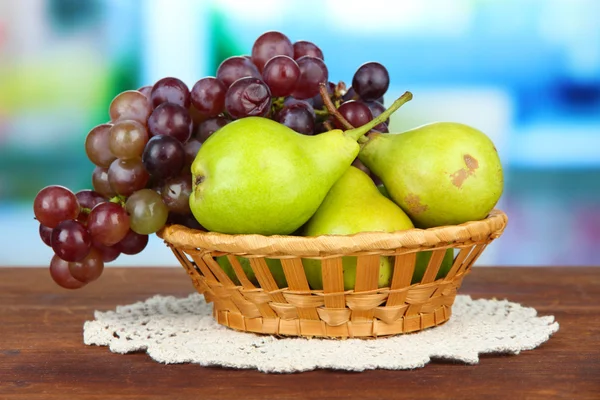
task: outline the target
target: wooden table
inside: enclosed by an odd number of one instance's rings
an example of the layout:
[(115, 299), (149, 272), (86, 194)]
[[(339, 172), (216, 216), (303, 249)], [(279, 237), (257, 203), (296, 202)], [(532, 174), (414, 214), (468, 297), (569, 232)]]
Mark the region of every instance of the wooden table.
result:
[(453, 399), (600, 399), (600, 268), (480, 268), (475, 269), (466, 280), (461, 291), (476, 298), (504, 298), (536, 308), (541, 315), (553, 314), (562, 327), (547, 343), (537, 349), (514, 356), (483, 356), (478, 366), (436, 361), (421, 369), (409, 371), (390, 371), (380, 370), (355, 373), (323, 370), (287, 375), (266, 374), (251, 370), (235, 370), (219, 368), (203, 368), (193, 364), (160, 365), (142, 353), (123, 355), (113, 354), (105, 347), (85, 346), (82, 341), (82, 328), (84, 321), (92, 319), (94, 310), (103, 310), (145, 299), (155, 294), (185, 296), (194, 290), (182, 268), (108, 268), (97, 282), (82, 290), (68, 291), (55, 287), (45, 268), (0, 268), (0, 399), (190, 399), (232, 399), (241, 400), (259, 398), (282, 399), (395, 399), (399, 398), (426, 399), (448, 398)]

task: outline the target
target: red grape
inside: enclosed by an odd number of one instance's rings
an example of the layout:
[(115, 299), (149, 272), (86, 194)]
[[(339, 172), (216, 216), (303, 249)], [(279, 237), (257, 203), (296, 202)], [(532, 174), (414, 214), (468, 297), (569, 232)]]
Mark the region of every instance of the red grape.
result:
[(113, 162), (108, 170), (108, 180), (112, 189), (118, 194), (125, 196), (128, 196), (134, 192), (145, 187), (149, 179), (149, 175), (140, 158), (124, 160), (117, 159)]
[(202, 143), (208, 139), (213, 133), (230, 122), (228, 119), (221, 117), (214, 118), (208, 119), (200, 124), (194, 136)]
[(235, 119), (251, 116), (256, 116), (265, 117), (269, 114), (271, 106), (271, 93), (267, 85), (261, 80), (256, 78), (246, 77), (235, 81), (229, 88), (226, 95), (225, 103), (225, 107), (230, 116)]
[(387, 69), (379, 63), (375, 62), (369, 62), (360, 66), (354, 75), (352, 82), (352, 86), (361, 99), (367, 101), (371, 101), (376, 100), (385, 94), (389, 86), (390, 81)]
[(109, 109), (110, 117), (112, 121), (133, 120), (145, 125), (148, 118), (152, 110), (152, 107), (147, 97), (138, 91), (126, 91), (116, 96), (111, 103)]
[(88, 133), (85, 142), (85, 150), (87, 155), (91, 162), (98, 166), (107, 168), (112, 162), (117, 157), (111, 153), (109, 145), (111, 124), (103, 124), (95, 127)]
[(111, 187), (109, 182), (108, 173), (108, 168), (96, 167), (93, 172), (92, 177), (92, 185), (95, 191), (99, 193), (106, 198), (110, 198), (116, 195), (115, 191)]
[(86, 283), (79, 281), (72, 276), (70, 272), (69, 266), (69, 262), (62, 260), (58, 256), (54, 255), (51, 260), (50, 265), (49, 271), (51, 276), (55, 283), (64, 288), (69, 289), (77, 289), (82, 287), (86, 285)]
[(322, 60), (311, 56), (304, 56), (296, 60), (300, 70), (301, 74), (292, 96), (300, 100), (312, 98), (319, 93), (319, 84), (321, 83), (328, 82), (328, 71), (326, 66)]
[(68, 189), (62, 186), (52, 185), (44, 188), (37, 194), (34, 200), (34, 213), (37, 220), (42, 224), (50, 228), (54, 228), (62, 221), (74, 219), (78, 216), (80, 209), (76, 196)]
[(324, 60), (323, 54), (320, 48), (313, 43), (308, 41), (298, 41), (293, 44), (294, 56), (293, 56), (296, 60), (306, 55), (318, 58)]
[(104, 263), (108, 263), (113, 261), (118, 258), (121, 253), (120, 248), (119, 250), (118, 244), (111, 246), (105, 246), (98, 243), (93, 243), (93, 247), (102, 254), (102, 259)]
[[(91, 190), (81, 190), (75, 194), (81, 209), (77, 219), (80, 223), (86, 224), (89, 211), (98, 204), (102, 203), (107, 201), (101, 194), (95, 191)], [(87, 211), (82, 210), (85, 208)]]
[(191, 213), (189, 202), (189, 197), (192, 191), (192, 179), (191, 175), (185, 175), (181, 176), (175, 177), (166, 181), (161, 191), (162, 199), (170, 212), (181, 214), (187, 214)]
[(71, 276), (80, 282), (89, 283), (99, 278), (103, 271), (104, 267), (104, 263), (102, 254), (99, 250), (92, 248), (87, 256), (82, 260), (78, 262), (70, 262), (68, 266)]
[(275, 56), (281, 55), (285, 55), (289, 57), (294, 57), (294, 52), (293, 45), (287, 36), (279, 32), (273, 31), (264, 33), (257, 38), (252, 47), (252, 61), (257, 67), (261, 73), (266, 62)]
[(88, 217), (88, 229), (94, 242), (107, 246), (113, 246), (123, 239), (129, 230), (130, 218), (126, 210), (120, 205), (115, 203), (107, 202), (100, 204), (93, 208)]
[(164, 103), (174, 103), (187, 109), (190, 104), (190, 93), (186, 84), (177, 78), (168, 77), (162, 79), (155, 83), (151, 92), (151, 102), (153, 107), (155, 108)]
[(208, 117), (215, 117), (224, 110), (225, 95), (227, 90), (227, 86), (219, 80), (213, 77), (206, 77), (196, 82), (191, 91), (191, 101), (196, 110), (202, 115)]
[(148, 235), (143, 234), (139, 234), (131, 230), (130, 229), (126, 236), (116, 245), (120, 251), (124, 254), (130, 255), (134, 255), (140, 253), (145, 248), (147, 244), (149, 239)]
[[(354, 127), (358, 127), (363, 125), (367, 123), (373, 119), (371, 112), (366, 104), (360, 101), (351, 100), (344, 103), (338, 108), (339, 113)], [(339, 129), (343, 129), (343, 125), (335, 118), (335, 126)]]
[(164, 103), (157, 107), (149, 117), (148, 124), (151, 136), (163, 135), (172, 136), (184, 143), (190, 138), (193, 128), (193, 122), (187, 109), (175, 104), (169, 103)]
[(52, 248), (57, 256), (66, 261), (73, 262), (82, 260), (89, 254), (91, 246), (91, 237), (84, 225), (77, 221), (73, 220), (61, 221), (53, 230), (51, 237)]
[[(154, 177), (161, 179), (169, 178), (176, 175), (181, 171), (185, 164), (186, 155), (185, 150), (181, 142), (171, 136), (162, 135), (158, 136), (154, 136), (148, 143), (142, 157), (142, 161), (147, 171)], [(143, 188), (141, 186), (138, 190)]]
[(224, 84), (226, 88), (230, 87), (232, 83), (241, 78), (248, 77), (260, 78), (261, 76), (257, 68), (249, 58), (234, 56), (235, 57), (230, 57), (223, 61), (218, 67), (216, 77)]
[(264, 81), (270, 88), (272, 96), (277, 97), (290, 95), (294, 89), (300, 76), (300, 69), (297, 63), (291, 58), (283, 55), (281, 56), (276, 56), (267, 61), (262, 74)]
[(53, 229), (43, 225), (44, 224), (40, 224), (39, 227), (39, 234), (42, 240), (47, 246), (51, 247), (51, 236)]
[(110, 130), (109, 148), (112, 154), (121, 159), (130, 159), (140, 157), (148, 140), (148, 134), (146, 128), (138, 122), (133, 120), (122, 120), (114, 124)]

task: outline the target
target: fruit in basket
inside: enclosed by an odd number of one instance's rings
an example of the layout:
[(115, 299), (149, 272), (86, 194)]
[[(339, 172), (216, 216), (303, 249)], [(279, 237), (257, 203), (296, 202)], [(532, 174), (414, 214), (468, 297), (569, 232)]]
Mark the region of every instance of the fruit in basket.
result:
[[(416, 258), (415, 268), (412, 279), (411, 284), (417, 283), (421, 281), (427, 268), (430, 259), (433, 253), (430, 251), (423, 251), (417, 253)], [(454, 257), (454, 249), (447, 249), (435, 279), (439, 279), (443, 278), (447, 275), (451, 268), (453, 263)]]
[[(265, 258), (266, 263), (278, 287), (281, 288), (287, 287), (287, 283), (281, 262), (281, 260)], [(218, 263), (236, 285), (241, 285), (230, 262), (226, 256), (215, 257)], [(248, 279), (255, 285), (259, 285), (258, 281), (248, 258), (236, 256), (236, 257)]]
[(357, 140), (374, 127), (386, 119), (412, 97), (407, 92), (383, 113), (363, 126), (345, 131), (336, 129), (313, 136), (302, 135), (274, 121), (259, 117), (249, 117), (237, 120), (221, 128), (202, 145), (192, 165), (193, 190), (190, 196), (190, 208), (200, 224), (210, 231), (232, 234), (290, 234), (303, 225), (315, 212), (331, 187), (353, 162), (359, 150)]
[[(368, 231), (393, 232), (413, 228), (413, 224), (405, 213), (394, 203), (382, 195), (368, 175), (354, 167), (350, 167), (339, 180), (335, 183), (314, 215), (306, 224), (303, 232), (305, 236), (315, 236), (331, 234), (344, 235)], [(322, 289), (322, 277), (320, 260), (302, 259), (309, 285), (314, 289)], [(355, 289), (357, 257), (343, 257), (344, 283), (345, 290)], [(393, 269), (393, 263), (389, 257), (380, 257), (380, 263), (378, 285), (384, 287), (390, 285)]]
[(503, 188), (503, 176), (502, 167), (494, 144), (485, 134), (469, 126), (457, 123), (439, 122), (422, 126), (400, 134), (370, 134), (368, 142), (364, 144), (359, 155), (361, 161), (382, 180), (391, 197), (411, 218), (417, 227), (424, 228), (447, 225), (453, 225), (485, 218), (500, 198)]

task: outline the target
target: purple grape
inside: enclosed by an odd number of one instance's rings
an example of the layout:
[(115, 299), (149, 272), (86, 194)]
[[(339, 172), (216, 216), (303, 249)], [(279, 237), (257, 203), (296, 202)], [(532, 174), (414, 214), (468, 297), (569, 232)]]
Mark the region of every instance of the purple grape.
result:
[(370, 101), (377, 100), (386, 93), (390, 83), (389, 74), (386, 68), (378, 62), (369, 62), (360, 66), (354, 75), (352, 82), (352, 86), (361, 99), (365, 101)]
[(279, 55), (283, 55), (294, 58), (294, 49), (292, 44), (288, 37), (281, 33), (276, 31), (269, 31), (258, 37), (254, 43), (252, 49), (252, 61), (261, 73), (266, 63), (272, 58)]
[(223, 61), (218, 68), (217, 71), (216, 77), (228, 88), (237, 80), (244, 77), (262, 78), (259, 71), (249, 58), (234, 56)]
[(127, 234), (116, 246), (122, 254), (133, 255), (138, 254), (145, 248), (149, 240), (149, 236), (144, 234), (139, 234), (131, 230)]
[(328, 71), (326, 66), (322, 60), (311, 56), (304, 56), (296, 60), (300, 70), (301, 74), (296, 87), (292, 95), (294, 97), (300, 100), (312, 98), (319, 93), (319, 84), (323, 82), (328, 82)]
[(313, 118), (316, 118), (316, 114), (313, 106), (311, 103), (312, 99), (300, 100), (296, 99), (292, 97), (287, 97), (284, 101), (284, 107), (286, 106), (290, 106), (294, 105), (295, 106), (302, 107), (309, 111)]
[(310, 56), (318, 58), (324, 60), (323, 53), (320, 48), (313, 43), (308, 41), (298, 41), (293, 44), (294, 56), (292, 57), (296, 60), (304, 56)]
[(186, 157), (185, 150), (181, 142), (171, 136), (162, 135), (158, 136), (154, 136), (147, 144), (142, 157), (142, 161), (147, 171), (154, 177), (159, 179), (163, 179), (175, 176), (181, 171), (184, 166)]
[(232, 122), (223, 117), (215, 117), (217, 118), (212, 118), (202, 122), (199, 126), (194, 136), (202, 143), (208, 139), (213, 133), (230, 122)]
[(225, 102), (225, 107), (230, 116), (235, 119), (251, 116), (256, 116), (265, 117), (269, 114), (271, 106), (271, 93), (268, 87), (262, 80), (255, 78), (248, 77), (239, 79), (230, 86), (227, 92)]
[(342, 99), (344, 102), (352, 100), (360, 100), (360, 96), (356, 93), (353, 87), (350, 87), (342, 97)]
[(148, 126), (152, 137), (153, 136), (165, 135), (174, 137), (182, 143), (186, 142), (190, 138), (193, 128), (193, 122), (187, 109), (175, 104), (169, 103), (163, 103), (154, 110), (148, 120)]
[(196, 82), (191, 91), (191, 100), (194, 107), (199, 113), (201, 115), (205, 117), (215, 117), (224, 110), (225, 95), (228, 87), (221, 81), (213, 77), (206, 77)]
[(190, 93), (186, 84), (177, 78), (168, 77), (162, 79), (155, 83), (152, 89), (150, 98), (153, 107), (155, 108), (164, 103), (174, 103), (187, 109), (190, 105)]
[(184, 144), (185, 158), (185, 165), (190, 166), (192, 166), (191, 165), (195, 159), (198, 152), (202, 144), (199, 140), (193, 138), (189, 140)]
[(117, 245), (109, 246), (102, 245), (98, 243), (93, 243), (93, 248), (100, 252), (102, 255), (102, 259), (104, 263), (108, 263), (113, 261), (118, 258), (121, 253)]
[(137, 90), (137, 91), (143, 94), (149, 101), (151, 98), (151, 94), (153, 87), (149, 85), (141, 87)]
[(308, 109), (298, 104), (294, 104), (283, 108), (278, 115), (277, 121), (299, 133), (309, 135), (314, 134), (315, 124), (315, 119)]
[(162, 199), (169, 210), (170, 213), (187, 214), (191, 213), (189, 202), (189, 197), (192, 191), (192, 179), (191, 175), (184, 175), (172, 178), (166, 181), (161, 191)]
[[(318, 94), (311, 98), (314, 108), (318, 109), (322, 109), (325, 107), (324, 103), (323, 98), (319, 92)], [(331, 82), (328, 82), (327, 86), (327, 90), (330, 97), (334, 95), (335, 89), (335, 84)]]
[(290, 95), (294, 89), (300, 76), (300, 69), (297, 63), (291, 58), (283, 55), (281, 56), (276, 56), (267, 61), (264, 67), (262, 74), (263, 80), (270, 88), (272, 96), (277, 97)]
[[(383, 106), (383, 104), (377, 101), (372, 101), (370, 102), (365, 102), (365, 103), (369, 108), (371, 112), (373, 118), (375, 118), (387, 109)], [(389, 125), (389, 118), (384, 122)]]
[(82, 209), (85, 208), (89, 210), (86, 212), (81, 210), (77, 218), (78, 221), (84, 224), (88, 223), (87, 222), (87, 218), (89, 213), (96, 205), (108, 201), (101, 194), (95, 191), (91, 190), (81, 190), (75, 194), (79, 204)]
[(385, 123), (381, 123), (372, 129), (380, 133), (389, 133), (389, 129), (387, 124)]
[(67, 220), (59, 223), (52, 231), (51, 240), (52, 248), (57, 256), (66, 261), (71, 262), (81, 261), (89, 254), (91, 246), (91, 237), (84, 225), (77, 221), (73, 220)]
[[(367, 123), (373, 119), (371, 112), (366, 104), (360, 101), (351, 100), (344, 103), (338, 108), (339, 113), (354, 127), (358, 127), (363, 125)], [(344, 129), (342, 124), (336, 119), (334, 120), (335, 126), (339, 129)]]

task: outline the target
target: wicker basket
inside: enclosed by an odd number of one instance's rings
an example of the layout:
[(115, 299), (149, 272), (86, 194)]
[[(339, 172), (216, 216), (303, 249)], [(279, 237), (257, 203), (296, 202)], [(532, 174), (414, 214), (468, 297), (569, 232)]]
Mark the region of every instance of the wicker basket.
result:
[[(243, 235), (230, 235), (194, 230), (178, 225), (166, 226), (159, 234), (172, 250), (191, 278), (198, 292), (214, 303), (214, 318), (221, 324), (237, 330), (267, 334), (314, 337), (374, 337), (418, 331), (444, 323), (450, 318), (452, 304), (464, 277), (487, 245), (502, 234), (507, 221), (506, 214), (494, 209), (486, 219), (453, 226), (410, 230), (391, 233), (369, 232), (346, 236), (331, 235), (315, 237)], [(323, 290), (310, 290), (301, 258), (319, 259), (322, 267)], [(354, 290), (344, 290), (342, 263), (342, 256), (357, 256), (356, 281)], [(394, 268), (390, 287), (378, 288), (379, 256), (394, 256)], [(416, 252), (433, 251), (421, 282), (410, 285), (415, 266)], [(281, 259), (288, 287), (279, 289), (264, 258)], [(448, 247), (458, 249), (450, 270), (444, 278), (435, 279)], [(235, 284), (216, 261), (215, 257), (227, 255), (240, 284)], [(259, 284), (255, 286), (246, 275), (236, 256), (247, 257)]]

